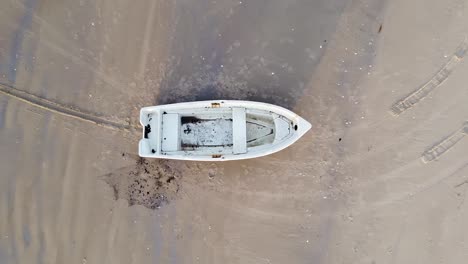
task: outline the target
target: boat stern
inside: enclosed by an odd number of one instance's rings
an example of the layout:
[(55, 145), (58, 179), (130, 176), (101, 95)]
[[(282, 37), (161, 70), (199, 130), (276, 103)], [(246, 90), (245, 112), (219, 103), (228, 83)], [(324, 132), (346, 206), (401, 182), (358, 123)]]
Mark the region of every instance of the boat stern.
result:
[(157, 157), (160, 153), (160, 135), (161, 131), (160, 124), (160, 112), (158, 108), (152, 107), (147, 107), (140, 110), (140, 122), (142, 126), (142, 130), (143, 138), (139, 142), (139, 147), (138, 152), (140, 157)]
[(148, 139), (144, 138), (139, 141), (139, 146), (138, 153), (140, 157), (151, 157), (151, 147)]

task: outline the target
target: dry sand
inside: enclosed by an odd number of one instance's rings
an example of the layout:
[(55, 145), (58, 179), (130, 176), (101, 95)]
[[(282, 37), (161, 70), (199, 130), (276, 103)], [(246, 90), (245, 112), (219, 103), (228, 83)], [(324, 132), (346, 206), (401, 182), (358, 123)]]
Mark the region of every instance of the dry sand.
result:
[[(2, 0), (0, 14), (0, 263), (377, 263), (465, 263), (468, 250), (467, 206), (468, 170), (468, 90), (467, 86), (468, 8), (465, 1), (379, 0), (341, 1), (337, 0), (203, 1), (71, 1)], [(258, 100), (287, 107), (310, 121), (315, 127), (298, 142), (280, 153), (252, 160), (220, 163), (187, 162), (139, 159), (135, 154), (140, 131), (136, 121), (140, 106), (215, 98)]]

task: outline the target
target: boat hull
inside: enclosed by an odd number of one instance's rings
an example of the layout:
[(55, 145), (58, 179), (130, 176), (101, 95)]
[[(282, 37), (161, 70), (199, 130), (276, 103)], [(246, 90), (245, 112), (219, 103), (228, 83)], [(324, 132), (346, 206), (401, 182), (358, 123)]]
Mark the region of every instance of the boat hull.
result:
[(140, 110), (140, 122), (143, 127), (143, 137), (139, 143), (139, 156), (147, 158), (155, 158), (202, 161), (222, 161), (248, 159), (268, 155), (279, 151), (291, 145), (300, 138), (312, 127), (310, 123), (291, 111), (279, 106), (259, 102), (228, 100), (214, 100), (182, 103), (145, 107)]

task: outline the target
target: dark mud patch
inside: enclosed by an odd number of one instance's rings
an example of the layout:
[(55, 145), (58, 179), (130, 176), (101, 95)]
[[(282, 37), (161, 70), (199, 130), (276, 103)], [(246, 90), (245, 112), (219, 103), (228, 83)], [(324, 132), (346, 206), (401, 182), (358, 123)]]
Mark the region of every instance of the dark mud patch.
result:
[(142, 205), (149, 209), (158, 209), (176, 199), (180, 186), (180, 182), (182, 174), (176, 165), (173, 161), (169, 161), (153, 159), (148, 159), (126, 154), (122, 154), (123, 158), (131, 157), (134, 161), (134, 165), (128, 166), (107, 174), (103, 176), (103, 180), (112, 188), (115, 200), (124, 199), (128, 201), (129, 206), (138, 205)]

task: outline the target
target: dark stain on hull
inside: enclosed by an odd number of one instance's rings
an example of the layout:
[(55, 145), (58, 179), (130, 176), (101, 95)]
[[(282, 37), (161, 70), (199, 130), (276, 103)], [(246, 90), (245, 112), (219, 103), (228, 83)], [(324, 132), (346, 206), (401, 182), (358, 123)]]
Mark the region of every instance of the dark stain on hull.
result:
[(148, 134), (151, 133), (151, 127), (149, 124), (145, 126), (144, 134), (144, 138), (148, 138)]
[(182, 116), (181, 119), (181, 123), (184, 124), (195, 124), (200, 122), (203, 121), (203, 120), (194, 116)]

